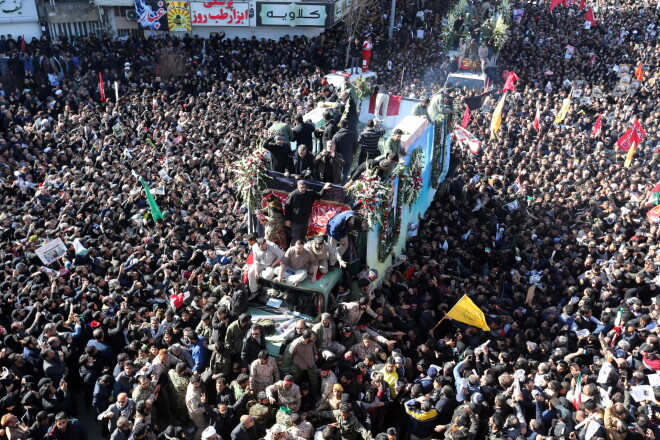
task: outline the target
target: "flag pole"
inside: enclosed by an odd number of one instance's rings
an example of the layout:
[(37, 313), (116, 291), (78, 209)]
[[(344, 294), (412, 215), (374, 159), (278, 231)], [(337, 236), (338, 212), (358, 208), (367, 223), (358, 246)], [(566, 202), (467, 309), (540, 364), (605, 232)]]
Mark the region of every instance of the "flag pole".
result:
[(431, 334), (446, 318), (447, 320), (447, 315), (445, 315), (433, 328), (430, 332)]

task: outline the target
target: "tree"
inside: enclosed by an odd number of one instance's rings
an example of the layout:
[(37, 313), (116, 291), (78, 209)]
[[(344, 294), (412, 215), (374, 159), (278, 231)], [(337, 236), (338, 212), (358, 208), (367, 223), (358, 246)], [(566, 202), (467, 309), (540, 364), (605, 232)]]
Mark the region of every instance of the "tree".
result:
[[(369, 27), (373, 23), (383, 16), (380, 12), (380, 0), (338, 0), (342, 2), (340, 9), (343, 13), (343, 19), (347, 37), (351, 42), (354, 37), (360, 37)], [(348, 64), (350, 44), (347, 43), (345, 64)]]

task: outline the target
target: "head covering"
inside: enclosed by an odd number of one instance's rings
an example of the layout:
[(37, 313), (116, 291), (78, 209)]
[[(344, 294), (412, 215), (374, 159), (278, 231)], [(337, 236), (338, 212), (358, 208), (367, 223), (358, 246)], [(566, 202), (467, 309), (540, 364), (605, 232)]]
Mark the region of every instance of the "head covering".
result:
[(214, 427), (212, 426), (208, 426), (202, 433), (202, 437), (200, 437), (204, 440), (209, 439), (213, 436), (216, 435), (216, 431)]
[(279, 434), (287, 431), (286, 430), (284, 426), (284, 425), (277, 423), (274, 425), (273, 425), (270, 431), (273, 434)]
[(294, 379), (293, 376), (289, 375), (287, 375), (284, 377), (284, 381), (289, 383), (293, 383)]

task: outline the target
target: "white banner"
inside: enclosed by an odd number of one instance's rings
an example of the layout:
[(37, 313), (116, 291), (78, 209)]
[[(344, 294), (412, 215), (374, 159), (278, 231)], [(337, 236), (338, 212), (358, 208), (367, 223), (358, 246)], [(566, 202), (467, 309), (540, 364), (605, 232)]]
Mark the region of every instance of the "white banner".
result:
[(44, 265), (47, 265), (63, 257), (67, 253), (67, 248), (61, 238), (57, 238), (45, 244), (36, 250), (36, 253)]

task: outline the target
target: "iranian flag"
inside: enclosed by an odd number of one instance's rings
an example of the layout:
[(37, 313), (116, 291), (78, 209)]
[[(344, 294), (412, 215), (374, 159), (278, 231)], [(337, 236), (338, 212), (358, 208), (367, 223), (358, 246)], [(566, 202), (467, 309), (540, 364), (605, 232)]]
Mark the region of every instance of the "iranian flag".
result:
[(533, 127), (537, 132), (540, 131), (540, 108), (537, 104), (535, 119), (534, 117), (533, 123)]
[(651, 190), (647, 199), (646, 203), (649, 204), (657, 205), (660, 201), (660, 180), (659, 182), (655, 184), (653, 188)]
[(481, 141), (476, 138), (473, 134), (464, 128), (458, 125), (456, 125), (453, 133), (458, 141), (468, 146), (471, 152), (475, 155), (479, 153), (481, 145)]
[(592, 129), (592, 133), (594, 136), (598, 136), (600, 133), (602, 129), (602, 114), (599, 114), (594, 125)]
[(573, 404), (576, 410), (578, 410), (581, 404), (581, 381), (582, 375), (583, 374), (579, 373), (577, 379), (574, 391), (573, 402)]

